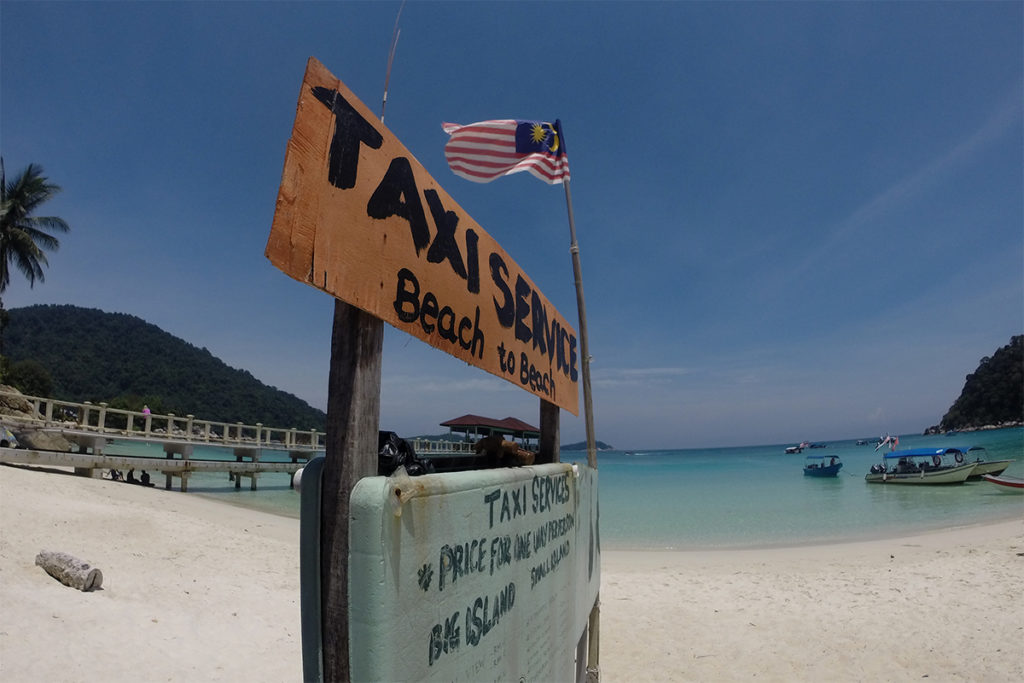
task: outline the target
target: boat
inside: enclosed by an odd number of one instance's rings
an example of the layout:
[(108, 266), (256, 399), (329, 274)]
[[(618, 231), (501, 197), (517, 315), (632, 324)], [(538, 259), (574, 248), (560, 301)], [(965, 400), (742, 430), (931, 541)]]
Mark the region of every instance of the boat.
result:
[(802, 446), (792, 446), (785, 448), (785, 453), (790, 454), (797, 454), (802, 452), (803, 448)]
[(1007, 475), (1003, 475), (999, 476), (991, 474), (984, 474), (981, 478), (985, 481), (998, 485), (1000, 491), (1012, 493), (1024, 494), (1024, 478)]
[(885, 455), (881, 464), (872, 466), (865, 479), (868, 483), (911, 484), (935, 485), (940, 484), (962, 484), (973, 472), (976, 463), (965, 462), (964, 450), (957, 448), (917, 448), (890, 452)]
[(843, 464), (837, 455), (811, 455), (806, 457), (803, 472), (805, 476), (820, 477), (836, 477), (843, 466)]
[[(977, 446), (973, 446), (965, 449), (964, 462), (973, 462), (975, 466), (967, 481), (980, 480), (985, 474), (994, 475), (1001, 475), (1013, 461), (1009, 459), (1003, 460), (989, 461), (977, 456), (984, 455), (985, 448)], [(971, 456), (975, 456), (974, 461), (970, 460)]]

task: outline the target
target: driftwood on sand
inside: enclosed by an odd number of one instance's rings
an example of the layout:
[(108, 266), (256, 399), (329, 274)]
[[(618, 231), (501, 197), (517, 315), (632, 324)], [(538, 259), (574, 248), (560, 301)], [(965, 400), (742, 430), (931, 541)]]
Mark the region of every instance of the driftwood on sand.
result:
[(84, 591), (91, 591), (100, 588), (103, 580), (101, 571), (67, 553), (43, 550), (38, 553), (35, 559), (35, 564), (41, 567), (51, 576), (65, 585)]

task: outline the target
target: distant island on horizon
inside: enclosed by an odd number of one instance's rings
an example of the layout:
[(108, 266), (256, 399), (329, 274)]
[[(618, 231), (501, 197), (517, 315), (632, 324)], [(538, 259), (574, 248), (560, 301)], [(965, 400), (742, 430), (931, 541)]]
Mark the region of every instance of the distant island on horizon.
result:
[[(587, 449), (587, 445), (586, 441), (583, 441), (559, 446), (560, 450), (569, 451), (583, 451)], [(595, 444), (597, 451), (606, 451), (617, 450), (616, 448), (600, 440), (596, 440)]]

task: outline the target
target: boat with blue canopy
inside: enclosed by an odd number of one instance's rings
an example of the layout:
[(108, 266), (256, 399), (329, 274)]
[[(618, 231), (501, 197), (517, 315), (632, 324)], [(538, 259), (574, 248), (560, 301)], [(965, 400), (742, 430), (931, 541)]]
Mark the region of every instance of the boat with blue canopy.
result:
[(967, 462), (965, 455), (968, 449), (956, 447), (940, 447), (938, 448), (919, 448), (896, 451), (885, 454), (882, 464), (873, 465), (864, 479), (869, 483), (912, 484), (961, 484), (971, 475), (975, 468), (975, 462)]

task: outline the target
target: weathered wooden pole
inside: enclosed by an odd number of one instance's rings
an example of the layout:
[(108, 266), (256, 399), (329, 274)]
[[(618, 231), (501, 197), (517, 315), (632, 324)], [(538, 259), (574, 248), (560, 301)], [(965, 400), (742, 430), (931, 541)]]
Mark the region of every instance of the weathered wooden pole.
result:
[(560, 407), (541, 398), (540, 403), (540, 422), (539, 426), (540, 432), (536, 464), (556, 463), (560, 461), (559, 445), (560, 435)]
[(584, 403), (585, 428), (588, 458), (588, 466), (597, 469), (595, 430), (594, 426), (590, 374), (590, 367), (591, 357), (589, 351), (589, 343), (587, 329), (587, 321), (578, 244), (577, 243), (573, 208), (571, 198), (569, 178), (563, 178), (563, 186), (565, 191), (570, 233), (570, 250), (574, 274), (577, 299), (579, 323), (579, 337), (581, 353), (581, 373)]
[(377, 437), (379, 424), (383, 322), (353, 306), (336, 299), (335, 303), (329, 375), (326, 448), (322, 481), (320, 549), (321, 557), (322, 633), (323, 673), (325, 681), (342, 682), (350, 680), (348, 579), (350, 495), (352, 489), (361, 478), (375, 475), (377, 467)]
[[(581, 353), (581, 368), (584, 402), (585, 425), (588, 457), (588, 463), (591, 468), (597, 469), (596, 444), (591, 387), (590, 366), (591, 360), (587, 330), (587, 322), (578, 245), (577, 243), (573, 208), (571, 198), (569, 179), (565, 178), (563, 182), (566, 198), (571, 245), (570, 249), (574, 273), (579, 316)], [(589, 617), (588, 631), (589, 635), (586, 676), (588, 683), (595, 683), (600, 680), (599, 655), (600, 613), (600, 600), (599, 593)]]

